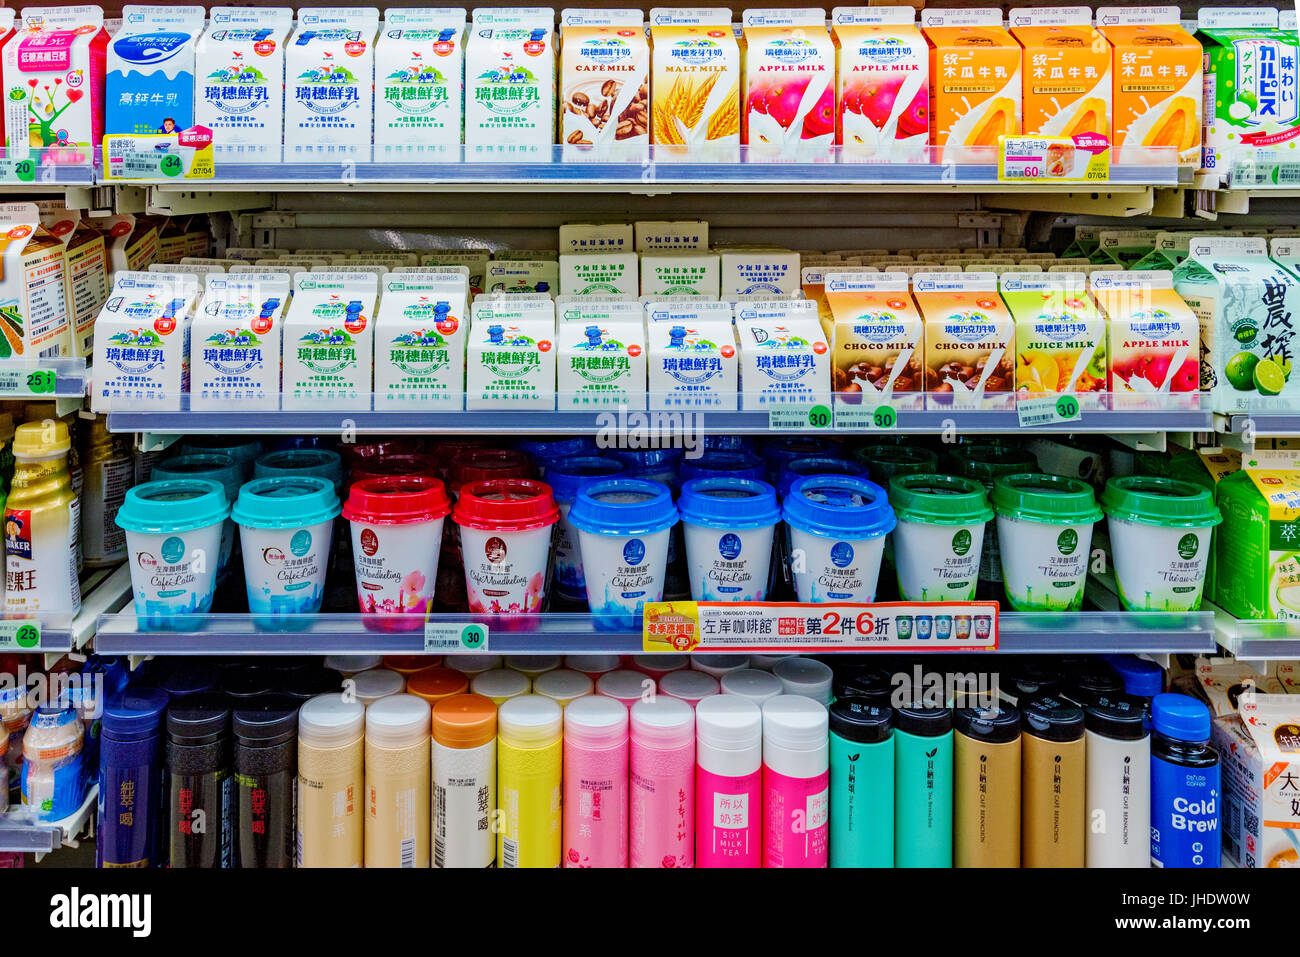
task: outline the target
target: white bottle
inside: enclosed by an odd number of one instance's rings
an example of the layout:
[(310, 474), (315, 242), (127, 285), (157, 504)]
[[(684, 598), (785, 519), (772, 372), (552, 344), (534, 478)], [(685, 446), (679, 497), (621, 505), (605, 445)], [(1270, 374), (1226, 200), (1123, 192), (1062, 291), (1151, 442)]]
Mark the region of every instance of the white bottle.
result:
[(777, 662), (771, 671), (782, 683), (782, 694), (803, 696), (817, 701), (828, 708), (832, 699), (833, 672), (831, 668), (823, 663), (811, 658), (793, 657)]
[(439, 700), (432, 709), (432, 818), (433, 864), (434, 868), (482, 868), (491, 866), (494, 860), (496, 839), (491, 827), (491, 816), (496, 806), (496, 705), (481, 695), (459, 694)]
[(759, 867), (763, 833), (761, 783), (762, 753), (762, 711), (752, 700), (738, 695), (718, 694), (701, 700), (696, 707), (696, 867)]
[(829, 716), (826, 707), (808, 697), (781, 694), (763, 703), (763, 808), (764, 828), (763, 867), (827, 867), (829, 853)]
[(1144, 722), (1141, 702), (1123, 695), (1085, 708), (1087, 830), (1085, 847), (1087, 868), (1146, 868), (1150, 866), (1150, 734)]

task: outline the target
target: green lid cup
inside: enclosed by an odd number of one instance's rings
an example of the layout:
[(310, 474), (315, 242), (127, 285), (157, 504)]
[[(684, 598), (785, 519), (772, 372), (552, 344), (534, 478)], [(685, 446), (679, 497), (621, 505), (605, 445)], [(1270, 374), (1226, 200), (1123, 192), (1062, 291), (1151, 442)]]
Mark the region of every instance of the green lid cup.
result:
[(887, 444), (872, 444), (858, 447), (852, 451), (853, 458), (867, 468), (870, 479), (886, 489), (895, 476), (936, 472), (938, 468), (938, 456), (931, 450), (914, 446)]
[(984, 487), (977, 481), (963, 477), (925, 473), (894, 477), (889, 483), (889, 496), (898, 520), (893, 535), (895, 564), (901, 597), (907, 602), (968, 601), (974, 598), (986, 523), (994, 516)]
[(1007, 601), (1015, 611), (1072, 611), (1081, 608), (1088, 571), (1093, 525), (1103, 516), (1090, 486), (1076, 479), (1034, 472), (1024, 472), (995, 478), (991, 502), (996, 513), (1001, 565)]

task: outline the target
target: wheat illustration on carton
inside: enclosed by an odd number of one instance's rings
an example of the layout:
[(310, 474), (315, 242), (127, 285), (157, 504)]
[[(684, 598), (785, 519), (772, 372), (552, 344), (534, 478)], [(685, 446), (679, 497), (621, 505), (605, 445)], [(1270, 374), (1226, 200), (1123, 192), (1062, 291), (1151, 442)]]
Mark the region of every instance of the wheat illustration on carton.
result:
[(651, 33), (654, 41), (651, 110), (652, 141), (657, 145), (680, 147), (694, 159), (705, 158), (720, 161), (739, 159), (740, 119), (740, 49), (725, 10), (655, 10), (651, 11)]

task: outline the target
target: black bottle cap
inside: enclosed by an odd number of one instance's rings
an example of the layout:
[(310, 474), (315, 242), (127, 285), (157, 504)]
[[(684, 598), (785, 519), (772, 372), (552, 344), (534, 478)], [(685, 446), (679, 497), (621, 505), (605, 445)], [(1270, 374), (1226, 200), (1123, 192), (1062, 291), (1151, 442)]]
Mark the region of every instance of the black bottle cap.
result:
[(321, 694), (341, 691), (343, 677), (337, 670), (321, 667), (315, 667), (296, 671), (286, 677), (283, 687), (285, 693), (299, 700), (304, 701)]
[(852, 672), (841, 675), (837, 673), (833, 679), (833, 693), (836, 698), (854, 698), (865, 699), (878, 706), (887, 708), (890, 706), (893, 687), (890, 677), (886, 672), (872, 669)]
[(1010, 678), (1010, 690), (1022, 705), (1032, 698), (1053, 696), (1058, 692), (1060, 684), (1060, 675), (1056, 670), (1036, 662), (1026, 662), (1015, 669)]
[(1105, 737), (1123, 740), (1140, 740), (1149, 734), (1143, 700), (1123, 694), (1103, 697), (1084, 706), (1086, 730)]
[(1084, 732), (1084, 713), (1080, 707), (1058, 698), (1042, 697), (1031, 701), (1022, 708), (1023, 730), (1027, 733), (1045, 740), (1061, 742), (1072, 742), (1080, 739)]
[(173, 699), (203, 692), (211, 691), (217, 687), (219, 674), (216, 669), (204, 664), (188, 662), (182, 663), (157, 682), (158, 687), (169, 694)]
[(200, 745), (217, 741), (227, 733), (230, 716), (230, 701), (224, 694), (217, 692), (206, 692), (172, 700), (167, 709), (167, 732), (170, 739), (179, 744)]
[(1086, 668), (1073, 675), (1066, 683), (1062, 691), (1064, 697), (1080, 705), (1086, 705), (1105, 697), (1115, 697), (1124, 693), (1123, 681), (1109, 666), (1098, 662), (1093, 662)]
[(894, 722), (894, 711), (886, 706), (882, 707), (864, 698), (842, 697), (832, 703), (829, 712), (829, 726), (831, 732), (846, 740), (861, 743), (878, 743), (888, 740), (892, 733)]
[(1008, 743), (1019, 739), (1021, 731), (1021, 717), (1019, 709), (1006, 702), (998, 702), (996, 706), (989, 708), (965, 707), (956, 709), (954, 713), (954, 725), (957, 732), (977, 740), (990, 743)]
[(242, 745), (253, 747), (272, 747), (296, 738), (298, 713), (301, 703), (298, 699), (282, 694), (271, 694), (238, 703), (233, 713), (232, 723), (234, 733)]
[(272, 673), (256, 665), (248, 664), (241, 667), (228, 669), (223, 672), (221, 682), (222, 690), (233, 699), (248, 699), (267, 694), (274, 690), (274, 677)]
[(895, 715), (895, 726), (898, 731), (926, 737), (939, 737), (952, 730), (952, 710), (945, 708), (928, 708), (916, 706), (897, 709)]

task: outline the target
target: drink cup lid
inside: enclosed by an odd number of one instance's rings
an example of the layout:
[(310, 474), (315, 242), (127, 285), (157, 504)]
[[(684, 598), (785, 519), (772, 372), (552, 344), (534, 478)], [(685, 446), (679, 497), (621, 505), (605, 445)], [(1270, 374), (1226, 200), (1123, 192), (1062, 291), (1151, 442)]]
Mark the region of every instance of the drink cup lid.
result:
[(683, 450), (678, 448), (640, 450), (608, 449), (608, 455), (622, 462), (630, 476), (661, 471), (667, 469), (675, 472), (684, 455)]
[(629, 722), (629, 709), (618, 700), (600, 695), (585, 695), (569, 702), (564, 708), (564, 736), (567, 743), (571, 743), (577, 748), (589, 750), (605, 750), (619, 746), (627, 741)]
[(232, 503), (236, 500), (242, 481), (242, 472), (236, 459), (224, 453), (213, 452), (209, 453), (194, 453), (177, 456), (157, 462), (151, 469), (150, 481), (201, 478), (219, 482), (226, 491), (227, 500)]
[(432, 705), (432, 737), (441, 745), (448, 748), (465, 749), (480, 747), (489, 743), (495, 738), (497, 725), (497, 707), (491, 700), (480, 695), (460, 693), (441, 698)]
[(625, 469), (623, 463), (615, 459), (592, 455), (565, 457), (549, 463), (546, 473), (546, 481), (552, 487), (554, 496), (558, 502), (573, 502), (581, 488), (594, 481), (623, 473)]
[(889, 498), (899, 520), (938, 525), (966, 525), (986, 522), (993, 517), (984, 486), (974, 479), (929, 473), (918, 473), (890, 479)]
[(588, 482), (580, 488), (569, 513), (569, 522), (580, 531), (600, 535), (644, 535), (662, 531), (677, 523), (677, 512), (669, 488), (661, 483), (637, 479), (607, 478)]
[(453, 520), (459, 525), (490, 531), (522, 531), (550, 526), (558, 522), (559, 514), (550, 486), (538, 481), (519, 478), (507, 478), (479, 481), (462, 486), (453, 514)]
[(193, 435), (183, 440), (179, 450), (184, 454), (211, 452), (218, 452), (229, 455), (239, 463), (242, 473), (246, 476), (250, 475), (255, 460), (262, 450), (263, 445), (260, 439), (215, 435)]
[(312, 448), (276, 450), (262, 455), (254, 463), (254, 477), (310, 475), (328, 479), (340, 492), (343, 484), (343, 463), (340, 454), (330, 449)]
[(562, 736), (563, 710), (557, 702), (541, 695), (525, 694), (508, 700), (498, 708), (498, 735), (501, 742), (510, 746), (527, 749), (539, 749), (558, 742)]
[(350, 473), (349, 480), (353, 484), (369, 479), (411, 475), (422, 475), (437, 477), (439, 472), (434, 459), (427, 454), (413, 453), (397, 453), (380, 457), (367, 457), (354, 460)]
[(366, 719), (365, 732), (368, 745), (393, 750), (409, 748), (429, 740), (431, 732), (430, 709), (429, 703), (420, 697), (409, 694), (390, 694), (375, 701), (366, 708)]
[(160, 535), (190, 531), (220, 524), (230, 515), (230, 508), (224, 487), (216, 481), (198, 478), (146, 482), (128, 489), (115, 518), (117, 526), (127, 531)]
[(579, 672), (565, 669), (555, 669), (536, 676), (533, 681), (533, 689), (534, 693), (548, 697), (564, 705), (582, 696), (592, 696), (594, 684), (591, 678)]
[(722, 750), (745, 750), (761, 746), (763, 725), (761, 708), (751, 699), (736, 695), (714, 694), (699, 701), (696, 707), (696, 733), (700, 744)]
[(853, 451), (854, 457), (865, 465), (872, 480), (886, 487), (893, 477), (921, 473), (932, 473), (938, 469), (938, 456), (931, 450), (914, 446), (881, 444), (862, 446)]
[(862, 464), (846, 459), (833, 456), (810, 456), (792, 460), (784, 467), (777, 485), (778, 496), (783, 500), (789, 495), (791, 488), (796, 481), (805, 476), (854, 476), (865, 477), (868, 471)]
[(155, 688), (128, 688), (118, 694), (110, 696), (104, 706), (101, 725), (105, 733), (121, 738), (148, 738), (159, 730), (169, 698), (166, 692)]
[(343, 447), (351, 468), (355, 468), (364, 464), (369, 465), (371, 461), (384, 459), (395, 454), (419, 453), (423, 444), (417, 436), (397, 436), (362, 444), (348, 444)]
[(894, 711), (887, 705), (878, 705), (865, 698), (841, 698), (832, 703), (829, 710), (829, 730), (844, 740), (860, 743), (877, 743), (888, 740), (892, 733), (894, 722)]
[(271, 672), (253, 663), (245, 662), (230, 668), (223, 669), (220, 682), (221, 691), (233, 699), (235, 705), (242, 705), (246, 700), (270, 693), (275, 686), (275, 679)]
[(795, 459), (828, 454), (832, 446), (828, 441), (814, 436), (798, 435), (771, 439), (763, 443), (762, 454), (768, 474), (778, 478), (787, 463)]
[(576, 456), (595, 455), (597, 451), (595, 440), (588, 436), (543, 440), (521, 440), (517, 447), (535, 460), (545, 464), (548, 470), (554, 460)]
[(629, 706), (633, 702), (639, 700), (646, 689), (645, 682), (655, 683), (643, 673), (629, 670), (615, 670), (601, 675), (596, 684), (597, 694), (616, 699)]
[(725, 478), (695, 479), (684, 484), (678, 504), (681, 520), (697, 526), (733, 530), (774, 526), (781, 517), (774, 488), (765, 482), (751, 479)]
[(765, 701), (762, 706), (762, 725), (764, 744), (783, 749), (801, 751), (810, 751), (825, 747), (827, 743), (829, 717), (827, 708), (813, 699), (796, 695), (781, 694)]
[(1032, 473), (1038, 470), (1037, 458), (1026, 449), (990, 444), (966, 444), (958, 447), (951, 455), (958, 475), (979, 481), (986, 486), (991, 486), (998, 476), (1021, 473)]
[(299, 710), (299, 743), (315, 748), (334, 749), (353, 743), (364, 735), (366, 720), (366, 708), (360, 701), (350, 696), (347, 700), (341, 692), (322, 694), (305, 702)]
[(660, 695), (648, 700), (639, 700), (633, 703), (630, 710), (630, 733), (632, 738), (644, 746), (660, 749), (674, 749), (686, 747), (694, 743), (694, 712), (690, 705), (680, 699)]
[(489, 480), (533, 478), (536, 472), (530, 457), (522, 451), (510, 449), (487, 449), (468, 449), (457, 455), (452, 464), (448, 483), (453, 491), (462, 489), (465, 485)]
[(1101, 505), (1107, 517), (1124, 521), (1171, 528), (1197, 528), (1217, 526), (1222, 520), (1221, 513), (1214, 503), (1213, 494), (1209, 489), (1184, 481), (1160, 477), (1131, 475), (1109, 479), (1102, 494)]
[(344, 674), (353, 674), (382, 666), (382, 655), (329, 655), (324, 660), (324, 666), (338, 671)]
[(173, 699), (196, 693), (215, 689), (219, 679), (218, 670), (207, 665), (185, 661), (159, 681), (159, 687)]
[(815, 536), (840, 540), (860, 540), (880, 537), (887, 534), (896, 526), (894, 510), (884, 489), (867, 479), (851, 476), (812, 475), (795, 479), (783, 503), (783, 517), (789, 525)]
[(382, 659), (383, 667), (407, 676), (440, 665), (442, 660), (440, 656), (415, 655), (384, 655)]
[(743, 696), (761, 705), (766, 701), (782, 694), (783, 684), (772, 672), (749, 668), (729, 672), (720, 679), (720, 689), (723, 694), (731, 694)]
[(402, 525), (434, 521), (443, 518), (451, 512), (451, 506), (441, 480), (425, 475), (406, 475), (366, 479), (350, 485), (347, 501), (342, 510), (343, 517), (354, 522), (376, 525)]
[(659, 693), (693, 704), (711, 696), (719, 695), (720, 685), (716, 678), (703, 672), (691, 669), (681, 669), (663, 675), (659, 681)]
[(469, 680), (465, 674), (447, 667), (432, 667), (412, 674), (407, 681), (407, 692), (419, 696), (432, 704), (450, 697), (467, 694), (469, 690)]
[(1005, 702), (1000, 702), (994, 708), (962, 707), (955, 709), (953, 723), (958, 732), (969, 737), (988, 743), (1008, 743), (1019, 739), (1021, 731), (1021, 713), (1015, 706)]
[(1040, 697), (1028, 702), (1022, 710), (1023, 728), (1025, 732), (1049, 741), (1070, 742), (1080, 739), (1084, 732), (1084, 714), (1081, 708), (1062, 699), (1047, 697)]
[(707, 450), (696, 459), (683, 460), (679, 470), (679, 479), (683, 482), (699, 478), (728, 477), (762, 480), (765, 474), (763, 464), (757, 456), (746, 450)]
[(1101, 736), (1125, 740), (1139, 740), (1147, 736), (1148, 732), (1145, 711), (1142, 701), (1137, 698), (1122, 694), (1101, 698), (1084, 706), (1086, 729)]
[(1102, 513), (1096, 502), (1092, 488), (1083, 482), (1069, 477), (1039, 473), (1015, 473), (997, 476), (993, 482), (992, 503), (997, 514), (1025, 521), (1058, 525), (1074, 525), (1091, 524), (1101, 519)]
[(783, 695), (801, 695), (817, 701), (825, 706), (830, 704), (832, 698), (833, 672), (831, 668), (822, 662), (807, 657), (793, 657), (777, 663), (772, 672), (781, 682)]
[(690, 669), (705, 673), (717, 679), (721, 679), (727, 673), (748, 668), (749, 664), (747, 655), (707, 654), (691, 655)]
[(1179, 740), (1193, 742), (1205, 741), (1210, 737), (1211, 719), (1208, 707), (1198, 700), (1185, 695), (1173, 693), (1161, 693), (1152, 698), (1152, 724), (1155, 730), (1165, 736)]
[(255, 528), (278, 529), (296, 528), (331, 521), (340, 514), (340, 505), (333, 483), (328, 480), (314, 476), (303, 475), (294, 477), (271, 477), (251, 480), (242, 486), (232, 513), (233, 520), (240, 525)]

